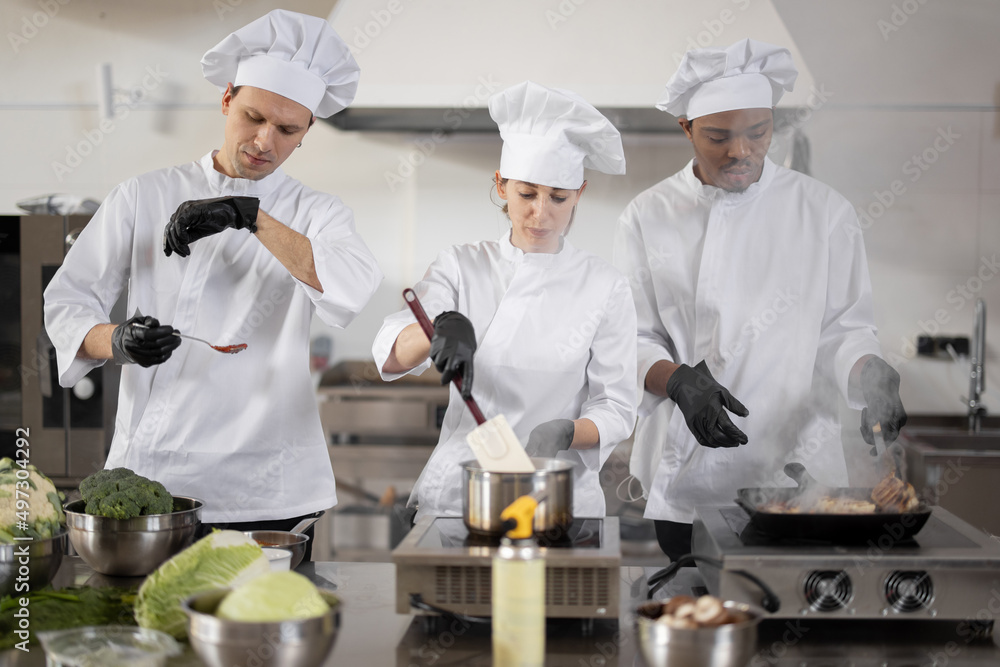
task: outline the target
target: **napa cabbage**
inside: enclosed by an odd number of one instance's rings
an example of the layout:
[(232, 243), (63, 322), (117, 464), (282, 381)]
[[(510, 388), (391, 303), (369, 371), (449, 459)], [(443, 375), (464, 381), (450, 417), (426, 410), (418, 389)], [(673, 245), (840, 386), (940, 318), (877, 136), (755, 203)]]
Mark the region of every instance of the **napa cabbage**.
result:
[(211, 533), (165, 562), (145, 580), (139, 590), (135, 608), (137, 622), (142, 627), (163, 631), (181, 640), (186, 637), (186, 616), (181, 607), (181, 602), (194, 594), (216, 589), (236, 587), (253, 578), (270, 572), (270, 565), (260, 546), (252, 539), (237, 531), (225, 530)]

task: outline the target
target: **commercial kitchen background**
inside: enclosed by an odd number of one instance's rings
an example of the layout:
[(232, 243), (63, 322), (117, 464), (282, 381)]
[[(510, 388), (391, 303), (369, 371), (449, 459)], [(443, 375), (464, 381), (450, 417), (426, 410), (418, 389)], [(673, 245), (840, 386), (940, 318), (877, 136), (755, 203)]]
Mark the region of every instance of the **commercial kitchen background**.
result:
[[(0, 6), (0, 113), (4, 139), (0, 169), (0, 214), (18, 215), (17, 201), (36, 194), (65, 193), (101, 199), (120, 181), (139, 173), (196, 159), (221, 144), (223, 123), (217, 91), (200, 76), (199, 56), (222, 37), (276, 6), (330, 18), (335, 28), (353, 45), (362, 70), (358, 102), (377, 103), (398, 96), (400, 104), (440, 106), (440, 130), (464, 123), (466, 106), (484, 106), (487, 95), (525, 78), (576, 90), (599, 106), (653, 106), (684, 48), (727, 44), (747, 36), (790, 46), (803, 74), (790, 102), (800, 107), (792, 123), (809, 141), (811, 174), (843, 193), (859, 210), (868, 254), (880, 340), (887, 358), (900, 371), (902, 400), (910, 413), (963, 413), (968, 386), (967, 363), (915, 357), (914, 340), (921, 333), (971, 335), (975, 297), (1000, 304), (1000, 40), (1000, 4), (994, 0), (712, 0), (707, 2), (578, 0), (494, 3), (397, 0), (370, 1), (150, 0), (5, 0)], [(498, 237), (508, 224), (489, 196), (501, 146), (498, 134), (345, 131), (319, 120), (283, 168), (310, 186), (339, 195), (354, 211), (358, 227), (387, 276), (366, 310), (346, 331), (331, 331), (316, 320), (313, 333), (333, 338), (333, 362), (370, 358), (370, 344), (385, 315), (402, 307), (401, 290), (417, 281), (442, 246)], [(626, 133), (627, 176), (592, 175), (571, 233), (574, 244), (610, 260), (615, 219), (633, 196), (684, 166), (692, 152), (681, 133)], [(112, 118), (101, 122), (96, 68), (110, 62), (114, 88)], [(1000, 308), (989, 309), (987, 366), (993, 366), (1000, 341)], [(986, 404), (994, 407), (1000, 394), (988, 372)]]

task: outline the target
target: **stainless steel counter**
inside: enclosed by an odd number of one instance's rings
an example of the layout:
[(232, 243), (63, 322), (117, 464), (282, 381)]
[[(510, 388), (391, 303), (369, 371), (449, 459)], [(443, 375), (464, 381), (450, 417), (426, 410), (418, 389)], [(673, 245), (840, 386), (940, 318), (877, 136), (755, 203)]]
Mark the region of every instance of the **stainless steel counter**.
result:
[[(304, 564), (297, 569), (323, 588), (335, 590), (344, 602), (340, 635), (325, 667), (405, 667), (453, 665), (491, 665), (490, 628), (439, 619), (434, 621), (394, 613), (395, 570), (392, 564), (320, 562)], [(749, 663), (750, 667), (972, 667), (1000, 665), (1000, 650), (996, 639), (972, 641), (961, 627), (930, 622), (913, 623), (904, 621), (811, 623), (786, 620), (767, 622), (761, 625), (760, 653)], [(622, 567), (621, 571), (622, 613), (618, 622), (602, 621), (587, 629), (581, 620), (549, 622), (546, 665), (580, 667), (621, 665), (638, 666), (645, 664), (638, 655), (631, 611), (646, 595), (646, 579), (655, 569)], [(57, 585), (100, 584), (108, 580), (93, 573), (76, 558), (68, 558), (56, 579)], [(658, 594), (663, 597), (687, 592), (703, 585), (695, 568), (686, 568)], [(43, 667), (45, 660), (40, 646), (32, 646), (30, 653), (10, 651), (0, 655), (0, 665)], [(170, 662), (171, 667), (185, 667), (201, 664), (189, 647), (183, 656)], [(995, 592), (996, 605), (982, 613), (992, 619), (1000, 615), (1000, 591)]]

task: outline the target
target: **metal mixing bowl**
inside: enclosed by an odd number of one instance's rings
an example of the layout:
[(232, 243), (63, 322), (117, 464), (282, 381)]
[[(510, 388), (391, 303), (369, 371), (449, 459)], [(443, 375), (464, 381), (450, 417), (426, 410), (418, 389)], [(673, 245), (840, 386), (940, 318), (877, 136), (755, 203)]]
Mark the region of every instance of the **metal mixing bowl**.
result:
[(743, 603), (727, 601), (722, 604), (732, 613), (741, 615), (744, 619), (736, 623), (692, 629), (671, 628), (654, 620), (659, 614), (661, 603), (653, 601), (639, 606), (636, 617), (637, 634), (643, 659), (651, 667), (745, 667), (757, 652), (758, 626), (763, 616), (763, 612)]
[(168, 514), (149, 515), (123, 520), (84, 514), (85, 502), (81, 500), (70, 502), (64, 506), (70, 541), (78, 554), (90, 567), (101, 574), (117, 576), (140, 576), (149, 574), (165, 561), (191, 544), (199, 524), (203, 501), (188, 497), (174, 497), (174, 511)]
[(326, 614), (315, 618), (278, 622), (241, 622), (215, 617), (214, 612), (230, 589), (220, 589), (197, 594), (182, 602), (182, 608), (188, 616), (188, 638), (196, 653), (209, 667), (229, 667), (237, 664), (264, 667), (316, 667), (324, 662), (332, 650), (340, 625), (340, 601), (330, 592), (320, 589), (320, 594), (331, 607)]
[(470, 532), (478, 536), (500, 537), (505, 533), (500, 516), (503, 510), (518, 498), (544, 489), (548, 496), (538, 504), (534, 517), (534, 533), (556, 537), (571, 526), (573, 519), (573, 463), (555, 458), (531, 458), (537, 470), (523, 473), (486, 471), (475, 460), (462, 462), (463, 474), (463, 521)]
[[(63, 556), (67, 550), (67, 532), (63, 530), (51, 538), (0, 545), (0, 597), (30, 591), (35, 591), (49, 584), (55, 576), (62, 562)], [(23, 587), (24, 581), (18, 582), (18, 576), (23, 577), (25, 573), (21, 571), (21, 567), (27, 567), (27, 588)], [(27, 563), (21, 563), (26, 553)], [(17, 590), (20, 582), (22, 590)]]
[(284, 531), (255, 530), (253, 531), (244, 531), (244, 535), (256, 541), (263, 547), (275, 547), (292, 551), (290, 569), (294, 570), (302, 561), (304, 557), (309, 536), (304, 534)]

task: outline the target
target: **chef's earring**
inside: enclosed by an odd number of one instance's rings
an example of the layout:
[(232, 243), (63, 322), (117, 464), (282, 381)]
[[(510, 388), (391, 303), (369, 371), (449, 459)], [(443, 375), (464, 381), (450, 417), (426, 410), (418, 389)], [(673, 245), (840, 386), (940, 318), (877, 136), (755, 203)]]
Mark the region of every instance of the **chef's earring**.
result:
[(298, 148), (301, 148), (302, 147), (302, 143), (300, 141), (297, 145)]

